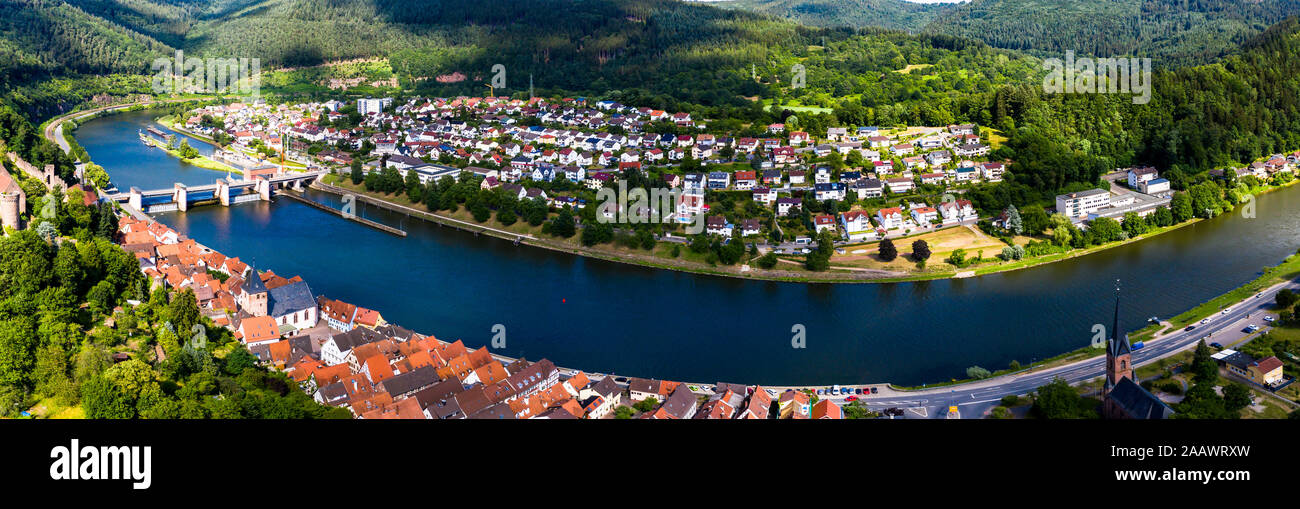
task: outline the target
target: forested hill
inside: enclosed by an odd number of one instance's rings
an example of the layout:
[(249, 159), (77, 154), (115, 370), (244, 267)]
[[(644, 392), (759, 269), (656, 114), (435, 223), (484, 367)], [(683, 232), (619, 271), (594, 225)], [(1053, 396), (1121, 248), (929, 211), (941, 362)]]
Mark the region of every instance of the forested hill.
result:
[[(615, 95), (619, 100), (683, 110), (689, 105), (736, 108), (760, 105), (754, 98), (772, 100), (792, 78), (792, 66), (799, 62), (807, 68), (809, 88), (791, 95), (806, 106), (836, 108), (844, 96), (862, 97), (866, 108), (902, 103), (925, 106), (933, 113), (920, 118), (909, 111), (886, 111), (879, 121), (922, 120), (940, 122), (953, 118), (957, 96), (1031, 78), (1036, 66), (1029, 58), (946, 36), (916, 36), (892, 31), (812, 28), (769, 16), (671, 0), (500, 0), (492, 2), (433, 0), (231, 0), (210, 4), (179, 0), (70, 0), (88, 12), (171, 43), (195, 56), (260, 57), (263, 69), (306, 65), (362, 57), (387, 57), (393, 73), (407, 85), (418, 83), (422, 93), (483, 93), (493, 65), (505, 64), (509, 94), (526, 89), (531, 75), (539, 92)], [(458, 83), (441, 84), (434, 78), (458, 73), (469, 78)]]
[(1073, 50), (1077, 53), (1104, 56), (1134, 55), (1152, 57), (1161, 68), (1212, 62), (1291, 14), (1300, 14), (1300, 0), (975, 0), (953, 6), (909, 8), (903, 0), (740, 0), (722, 5), (790, 17), (808, 25), (861, 27), (882, 26), (916, 32), (952, 35), (980, 40), (996, 47), (1028, 51), (1041, 56)]
[(1181, 190), (1207, 178), (1205, 169), (1239, 166), (1267, 155), (1300, 149), (1300, 77), (1290, 70), (1300, 66), (1300, 18), (1290, 17), (1247, 42), (1240, 51), (1216, 63), (1155, 72), (1150, 103), (1133, 105), (1130, 94), (1044, 94), (1041, 86), (1004, 87), (992, 96), (988, 105), (992, 124), (1012, 134), (1010, 140), (996, 156), (1014, 160), (1013, 177), (1002, 186), (977, 191), (971, 198), (989, 208), (1044, 199), (1071, 183), (1096, 182), (1101, 172), (1134, 164), (1153, 164)]
[(145, 73), (154, 58), (168, 54), (171, 49), (155, 39), (107, 21), (59, 0), (0, 0), (0, 84), (20, 82), (53, 74), (84, 73), (102, 74), (123, 72)]
[(977, 38), (997, 47), (1058, 53), (1068, 50), (1104, 56), (1121, 55), (1150, 56), (1162, 67), (1208, 62), (1223, 55), (1289, 15), (1300, 14), (1300, 0), (975, 0), (933, 20), (926, 32)]
[(736, 0), (714, 3), (718, 7), (754, 11), (791, 19), (806, 25), (828, 27), (875, 27), (915, 32), (922, 30), (936, 17), (953, 9), (954, 4), (916, 3), (905, 0)]

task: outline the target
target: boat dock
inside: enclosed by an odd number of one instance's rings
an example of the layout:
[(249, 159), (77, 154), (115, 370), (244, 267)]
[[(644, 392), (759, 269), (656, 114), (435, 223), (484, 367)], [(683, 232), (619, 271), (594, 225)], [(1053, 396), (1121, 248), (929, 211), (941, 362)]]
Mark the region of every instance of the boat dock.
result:
[(340, 217), (358, 222), (371, 227), (397, 236), (406, 237), (407, 233), (406, 231), (353, 215), (346, 215), (341, 211), (301, 196), (291, 191), (285, 190), (280, 190), (275, 195), (286, 197), (324, 211), (329, 212)]

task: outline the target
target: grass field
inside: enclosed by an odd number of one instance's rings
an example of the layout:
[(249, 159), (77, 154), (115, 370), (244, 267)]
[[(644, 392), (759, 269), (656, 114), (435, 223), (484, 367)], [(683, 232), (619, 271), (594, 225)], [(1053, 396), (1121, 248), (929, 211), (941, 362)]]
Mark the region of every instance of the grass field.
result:
[(912, 253), (911, 244), (918, 240), (925, 240), (929, 245), (932, 253), (924, 272), (950, 272), (957, 269), (941, 261), (946, 258), (956, 249), (965, 249), (968, 258), (975, 257), (981, 249), (986, 260), (996, 256), (1006, 244), (973, 228), (959, 226), (905, 238), (893, 240), (899, 255), (894, 261), (886, 262), (878, 257), (879, 243), (844, 246), (845, 254), (834, 254), (830, 261), (832, 267), (841, 266), (912, 272), (917, 272), (916, 265), (909, 257)]
[(982, 135), (987, 137), (988, 140), (992, 149), (998, 149), (1009, 139), (1002, 132), (995, 129), (984, 127), (986, 128), (982, 128)]

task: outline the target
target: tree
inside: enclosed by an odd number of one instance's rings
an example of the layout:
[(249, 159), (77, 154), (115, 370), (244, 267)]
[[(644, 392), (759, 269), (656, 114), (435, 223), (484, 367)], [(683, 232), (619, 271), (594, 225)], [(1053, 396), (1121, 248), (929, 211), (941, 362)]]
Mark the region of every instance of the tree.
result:
[(778, 262), (778, 260), (774, 252), (775, 251), (769, 251), (758, 259), (758, 267), (765, 269), (772, 269)]
[(1191, 196), (1184, 192), (1177, 192), (1172, 196), (1170, 207), (1175, 223), (1180, 223), (1189, 220), (1195, 216), (1195, 212), (1193, 208)]
[(576, 232), (576, 227), (574, 218), (570, 208), (566, 206), (552, 219), (551, 226), (551, 234), (559, 237), (566, 238), (572, 237)]
[(966, 369), (966, 373), (969, 378), (978, 379), (983, 379), (988, 378), (992, 373), (988, 370), (979, 366), (972, 366)]
[[(111, 283), (106, 280), (101, 280), (93, 286), (87, 295), (87, 300), (91, 305), (91, 309), (100, 314), (107, 314), (113, 309), (116, 304), (116, 294)], [(197, 306), (195, 308), (197, 314)]]
[[(497, 211), (497, 219), (503, 226), (510, 226), (517, 222), (517, 217), (513, 210), (509, 208), (502, 208)], [(554, 228), (552, 228), (552, 233), (554, 233)]]
[(197, 149), (195, 149), (189, 145), (188, 138), (182, 138), (182, 142), (178, 150), (181, 159), (186, 160), (192, 159), (200, 155)]
[(912, 254), (911, 256), (914, 261), (921, 262), (930, 258), (931, 252), (927, 242), (924, 240), (917, 240), (912, 243)]
[(1212, 352), (1203, 339), (1199, 341), (1194, 353), (1193, 361), (1190, 366), (1190, 370), (1196, 383), (1212, 385), (1216, 384), (1218, 379), (1218, 366), (1216, 361), (1212, 357)]
[(353, 185), (360, 185), (364, 179), (364, 175), (362, 171), (362, 165), (360, 159), (354, 159), (350, 166), (350, 178)]
[(898, 254), (897, 248), (891, 239), (886, 238), (880, 242), (878, 249), (879, 255), (881, 259), (887, 262), (893, 261), (897, 258)]
[(0, 386), (27, 386), (36, 361), (37, 336), (30, 320), (16, 317), (0, 321)]
[(1036, 392), (1033, 405), (1030, 410), (1030, 414), (1037, 418), (1044, 419), (1090, 419), (1099, 417), (1096, 408), (1096, 401), (1082, 397), (1075, 388), (1071, 386), (1064, 380), (1058, 377), (1051, 382), (1039, 388)]
[(1251, 404), (1253, 400), (1250, 389), (1243, 384), (1232, 382), (1223, 387), (1223, 398), (1226, 409), (1233, 412), (1238, 412)]
[(951, 252), (950, 256), (945, 260), (950, 264), (962, 269), (964, 267), (968, 264), (965, 258), (965, 249), (959, 248)]
[[(200, 315), (195, 294), (191, 288), (186, 288), (175, 295), (167, 307), (166, 320), (171, 322), (177, 335), (181, 337), (188, 337), (194, 325), (198, 323)], [(259, 277), (255, 272), (249, 277)]]
[(1050, 226), (1049, 216), (1042, 206), (1035, 205), (1025, 206), (1023, 211), (1018, 214), (1021, 220), (1022, 228), (1023, 232), (1030, 235), (1039, 235)]
[(1113, 219), (1105, 217), (1100, 217), (1091, 221), (1088, 229), (1088, 233), (1098, 244), (1102, 244), (1113, 241), (1121, 240), (1122, 229), (1119, 223)]
[(653, 410), (658, 403), (657, 399), (653, 397), (647, 397), (641, 401), (637, 402), (633, 405), (635, 409), (643, 413), (648, 412)]
[(1295, 305), (1300, 298), (1296, 293), (1289, 289), (1281, 289), (1275, 296), (1275, 301), (1278, 307), (1282, 309), (1289, 309)]

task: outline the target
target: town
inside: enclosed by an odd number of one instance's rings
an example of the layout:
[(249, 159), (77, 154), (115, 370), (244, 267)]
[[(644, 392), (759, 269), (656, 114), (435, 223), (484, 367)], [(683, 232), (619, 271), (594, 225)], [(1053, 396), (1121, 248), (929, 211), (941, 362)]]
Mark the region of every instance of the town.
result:
[[(630, 216), (663, 218), (649, 242), (690, 244), (690, 235), (702, 233), (725, 244), (737, 238), (755, 252), (787, 256), (785, 268), (802, 267), (790, 257), (811, 253), (826, 232), (836, 248), (836, 269), (899, 268), (883, 251), (871, 262), (867, 243), (904, 238), (928, 244), (923, 254), (914, 249), (909, 259), (922, 262), (933, 245), (960, 270), (972, 263), (1007, 262), (1084, 246), (1125, 239), (1188, 220), (1207, 207), (1179, 208), (1168, 218), (1155, 212), (1175, 206), (1179, 197), (1168, 180), (1151, 167), (1120, 168), (1107, 175), (1102, 186), (1057, 195), (1054, 209), (1040, 209), (1029, 235), (1048, 229), (1048, 215), (1058, 215), (1050, 224), (1075, 229), (1054, 248), (1020, 235), (1025, 229), (1021, 217), (1038, 211), (980, 210), (979, 204), (963, 196), (975, 185), (1000, 182), (1014, 162), (988, 160), (996, 131), (970, 124), (935, 127), (831, 127), (815, 134), (798, 130), (798, 118), (752, 130), (754, 136), (736, 137), (706, 133), (710, 121), (685, 114), (586, 99), (513, 99), (501, 97), (414, 98), (399, 102), (390, 97), (275, 106), (262, 102), (211, 105), (191, 110), (170, 125), (193, 135), (228, 144), (213, 157), (244, 170), (247, 178), (267, 177), (277, 172), (323, 169), (337, 173), (336, 181), (387, 191), (412, 189), (411, 202), (420, 195), (431, 210), (449, 208), (448, 203), (430, 203), (430, 189), (472, 179), (479, 190), (496, 192), (516, 202), (536, 202), (548, 218), (560, 210), (571, 210), (578, 224), (617, 223)], [(627, 204), (587, 209), (602, 188), (625, 186), (674, 191), (674, 203), (627, 210)], [(1214, 177), (1229, 183), (1246, 176), (1273, 185), (1289, 184), (1299, 153), (1279, 154)], [(1081, 245), (1079, 236), (1101, 217), (1121, 225), (1132, 217), (1146, 219), (1115, 234), (1109, 227)], [(496, 227), (509, 226), (517, 219), (498, 210)], [(473, 218), (482, 223), (492, 216), (485, 206)], [(702, 215), (703, 233), (687, 227)], [(769, 255), (763, 268), (771, 269), (779, 259)], [(984, 249), (992, 249), (998, 257), (983, 257)], [(702, 259), (716, 266), (715, 255)]]
[(286, 373), (319, 403), (349, 409), (356, 418), (457, 419), (575, 419), (628, 418), (665, 419), (767, 419), (772, 411), (784, 418), (842, 419), (845, 411), (829, 398), (813, 404), (811, 391), (788, 390), (779, 394), (763, 387), (723, 383), (701, 386), (663, 380), (590, 375), (581, 371), (562, 368), (545, 359), (534, 362), (491, 354), (486, 346), (471, 351), (462, 341), (447, 342), (388, 323), (379, 311), (314, 294), (300, 277), (285, 278), (270, 271), (260, 272), (237, 257), (226, 257), (158, 222), (146, 222), (127, 217), (120, 221), (121, 244), (139, 260), (141, 269), (156, 288), (193, 293), (203, 316), (215, 325), (229, 328), (240, 343), (268, 367)]

